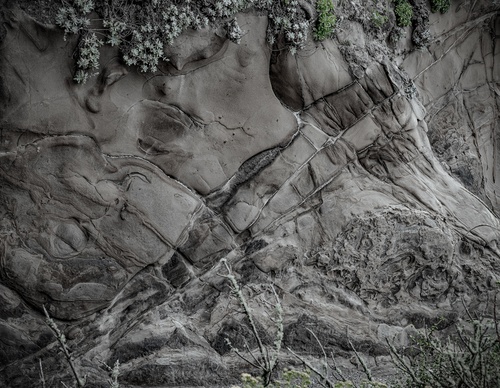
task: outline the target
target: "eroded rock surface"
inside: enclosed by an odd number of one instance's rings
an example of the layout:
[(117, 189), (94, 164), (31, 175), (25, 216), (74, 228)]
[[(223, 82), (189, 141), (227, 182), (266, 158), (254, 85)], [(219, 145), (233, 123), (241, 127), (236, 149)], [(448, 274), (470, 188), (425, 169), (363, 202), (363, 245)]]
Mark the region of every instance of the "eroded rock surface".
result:
[[(262, 300), (273, 283), (284, 305), (285, 346), (308, 355), (321, 356), (321, 350), (307, 329), (312, 329), (327, 350), (348, 361), (350, 349), (345, 332), (376, 370), (388, 360), (387, 338), (404, 347), (416, 331), (436, 322), (446, 329), (468, 310), (487, 311), (500, 273), (500, 120), (500, 18), (497, 4), (481, 0), (467, 7), (454, 2), (448, 15), (430, 14), (426, 31), (417, 30), (429, 47), (412, 51), (411, 35), (394, 45), (385, 44), (382, 30), (371, 31), (354, 2), (339, 8), (346, 16), (333, 40), (309, 44), (295, 56), (281, 50), (272, 52), (265, 40), (267, 18), (251, 11), (236, 16), (245, 33), (239, 46), (208, 30), (185, 33), (168, 53), (173, 60), (156, 74), (144, 75), (121, 64), (114, 49), (103, 49), (100, 73), (83, 86), (71, 83), (73, 40), (64, 41), (62, 31), (40, 24), (16, 7), (3, 8), (5, 33), (0, 50), (0, 386), (25, 387), (38, 385), (38, 358), (42, 361), (48, 383), (72, 380), (41, 311), (44, 304), (66, 334), (79, 367), (95, 387), (107, 377), (98, 360), (122, 362), (122, 386), (202, 386), (232, 383), (247, 367), (233, 356), (225, 339), (242, 348), (246, 337), (252, 347), (251, 333), (229, 289), (221, 259), (226, 258), (241, 281), (262, 327), (269, 329), (264, 341), (273, 342), (271, 325)], [(283, 363), (293, 361), (284, 353)]]

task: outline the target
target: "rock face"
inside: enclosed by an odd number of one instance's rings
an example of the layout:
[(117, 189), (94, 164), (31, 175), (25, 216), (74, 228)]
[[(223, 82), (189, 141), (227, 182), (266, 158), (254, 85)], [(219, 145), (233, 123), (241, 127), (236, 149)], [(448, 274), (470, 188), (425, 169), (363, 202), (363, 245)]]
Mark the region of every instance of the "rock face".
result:
[[(122, 65), (110, 46), (102, 51), (100, 73), (83, 86), (71, 83), (75, 40), (64, 41), (62, 31), (39, 23), (16, 7), (4, 5), (0, 68), (0, 385), (7, 387), (39, 386), (39, 358), (48, 383), (71, 382), (70, 372), (42, 315), (44, 304), (67, 337), (79, 368), (89, 376), (89, 386), (101, 387), (107, 376), (98, 361), (121, 361), (121, 386), (203, 386), (232, 383), (249, 367), (235, 358), (225, 339), (242, 348), (245, 337), (254, 346), (248, 324), (230, 290), (221, 261), (225, 257), (234, 270), (269, 344), (274, 332), (263, 301), (273, 283), (284, 308), (284, 345), (300, 353), (320, 357), (322, 352), (307, 329), (315, 332), (326, 350), (348, 360), (350, 350), (345, 333), (373, 366), (388, 360), (387, 338), (404, 347), (412, 333), (438, 321), (443, 330), (469, 311), (487, 311), (500, 273), (500, 5), (486, 0), (467, 5), (453, 1), (449, 14), (423, 14), (429, 24), (417, 26), (418, 37), (430, 36), (427, 49), (414, 50), (410, 32), (396, 44), (385, 44), (388, 33), (371, 27), (357, 1), (337, 8), (341, 20), (335, 39), (309, 44), (294, 57), (285, 51), (272, 51), (265, 39), (267, 18), (251, 11), (236, 16), (245, 33), (239, 46), (208, 30), (185, 33), (171, 49), (172, 62), (158, 73), (145, 75)], [(282, 363), (293, 358), (284, 351)]]

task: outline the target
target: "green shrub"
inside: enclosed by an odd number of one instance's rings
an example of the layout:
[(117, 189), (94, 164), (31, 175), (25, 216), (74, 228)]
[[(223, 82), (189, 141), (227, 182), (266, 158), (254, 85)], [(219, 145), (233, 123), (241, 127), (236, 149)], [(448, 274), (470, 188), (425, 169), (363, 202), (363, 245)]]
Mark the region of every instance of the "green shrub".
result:
[(314, 39), (318, 41), (324, 40), (332, 36), (336, 23), (337, 19), (333, 12), (334, 11), (334, 7), (331, 0), (318, 0), (316, 4), (316, 9), (318, 13), (318, 17), (315, 29), (314, 30)]
[[(311, 372), (307, 370), (305, 371), (300, 371), (293, 369), (284, 369), (282, 374), (281, 379), (265, 385), (260, 377), (255, 377), (247, 373), (243, 373), (241, 376), (242, 388), (262, 388), (266, 387), (273, 388), (308, 388), (312, 386), (311, 376)], [(240, 388), (236, 386), (235, 388)]]
[(431, 12), (436, 13), (436, 12), (440, 12), (442, 14), (446, 13), (449, 10), (450, 6), (450, 0), (431, 0)]
[(382, 28), (388, 21), (388, 17), (385, 15), (383, 15), (376, 11), (375, 10), (372, 14), (371, 19), (373, 25), (377, 28)]
[(407, 27), (412, 24), (413, 10), (411, 4), (406, 0), (395, 0), (395, 8), (396, 22), (398, 26), (403, 27)]
[(299, 371), (292, 369), (285, 369), (282, 375), (282, 379), (280, 382), (280, 386), (284, 388), (305, 388), (310, 387), (312, 383), (311, 378), (311, 372), (307, 370), (305, 371)]

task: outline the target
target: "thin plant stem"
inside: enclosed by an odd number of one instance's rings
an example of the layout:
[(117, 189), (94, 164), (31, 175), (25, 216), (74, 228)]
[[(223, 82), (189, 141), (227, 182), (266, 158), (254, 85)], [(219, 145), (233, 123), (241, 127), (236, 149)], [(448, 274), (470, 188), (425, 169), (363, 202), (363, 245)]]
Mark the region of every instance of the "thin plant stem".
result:
[(81, 378), (78, 372), (74, 363), (74, 360), (68, 347), (66, 343), (66, 338), (52, 318), (50, 316), (44, 305), (43, 304), (43, 309), (46, 316), (46, 323), (53, 332), (55, 334), (56, 338), (60, 345), (60, 348), (69, 364), (74, 376), (78, 387), (83, 388), (86, 383), (86, 378)]
[(354, 352), (357, 359), (360, 363), (362, 366), (363, 370), (366, 375), (368, 379), (368, 381), (373, 382), (373, 380), (370, 369), (368, 367), (363, 359), (356, 350), (351, 341), (349, 339), (348, 342), (350, 346)]
[(274, 343), (274, 348), (272, 352), (264, 345), (257, 328), (251, 307), (248, 304), (242, 290), (225, 258), (221, 260), (227, 271), (227, 275), (219, 275), (226, 278), (230, 281), (232, 290), (237, 297), (244, 311), (245, 316), (248, 318), (253, 335), (257, 342), (260, 355), (260, 361), (252, 352), (246, 342), (245, 347), (253, 359), (253, 361), (242, 355), (237, 349), (233, 348), (229, 340), (226, 340), (229, 345), (236, 353), (239, 357), (251, 365), (261, 370), (264, 384), (266, 386), (270, 384), (271, 380), (271, 375), (276, 367), (282, 345), (284, 329), (283, 324), (282, 306), (274, 286), (270, 287), (275, 299), (275, 310), (278, 318), (271, 320), (277, 325), (277, 331)]
[(39, 359), (39, 367), (40, 371), (39, 374), (40, 380), (42, 387), (43, 388), (47, 387), (46, 386), (46, 384), (43, 369), (42, 365), (42, 361), (43, 360)]
[(288, 347), (288, 351), (304, 364), (304, 365), (316, 374), (323, 380), (319, 382), (322, 386), (323, 386), (331, 388), (335, 387), (334, 383), (330, 381), (324, 373), (320, 370), (319, 370), (315, 367), (311, 363), (301, 356), (299, 355), (289, 348)]

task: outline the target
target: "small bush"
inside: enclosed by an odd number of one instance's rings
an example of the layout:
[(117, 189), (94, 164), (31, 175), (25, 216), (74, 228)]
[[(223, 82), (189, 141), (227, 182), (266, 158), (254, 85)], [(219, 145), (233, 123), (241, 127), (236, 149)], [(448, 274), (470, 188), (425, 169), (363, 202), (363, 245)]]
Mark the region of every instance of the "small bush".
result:
[(243, 35), (243, 33), (235, 18), (234, 18), (228, 22), (225, 27), (227, 36), (231, 41), (237, 44), (241, 43), (241, 38)]
[(411, 4), (406, 0), (395, 0), (395, 8), (396, 22), (398, 26), (403, 27), (407, 27), (412, 24), (413, 10)]
[(449, 10), (450, 6), (450, 0), (431, 0), (431, 12), (436, 13), (436, 12), (440, 12), (442, 14), (446, 13)]
[(310, 25), (299, 5), (298, 0), (281, 0), (269, 5), (264, 8), (268, 12), (269, 20), (269, 25), (267, 31), (267, 39), (269, 44), (273, 45), (278, 37), (283, 37), (284, 42), (292, 54), (296, 54), (297, 50), (303, 48), (307, 38)]
[(332, 36), (336, 23), (337, 19), (333, 12), (334, 12), (334, 7), (331, 0), (318, 0), (316, 4), (316, 8), (318, 13), (318, 18), (316, 26), (314, 30), (314, 39), (318, 41), (324, 40)]
[(394, 364), (407, 376), (400, 387), (411, 388), (439, 387), (448, 388), (462, 387), (489, 388), (500, 387), (500, 338), (498, 330), (498, 321), (489, 319), (474, 319), (466, 324), (457, 326), (457, 337), (454, 341), (450, 338), (445, 340), (438, 338), (435, 334), (435, 327), (418, 339), (414, 339), (413, 350), (417, 352), (417, 356), (407, 357), (397, 352), (393, 346), (389, 344)]
[(376, 11), (375, 10), (372, 14), (371, 19), (373, 25), (377, 28), (382, 28), (388, 21), (388, 17), (385, 15), (383, 15)]
[[(263, 382), (262, 378), (253, 376), (247, 373), (243, 373), (241, 376), (242, 388), (262, 388), (266, 387), (273, 388), (308, 388), (312, 386), (311, 376), (311, 372), (307, 370), (305, 371), (300, 371), (293, 369), (284, 369), (280, 380), (275, 381), (266, 385)], [(234, 388), (241, 388), (238, 386), (234, 386)]]

